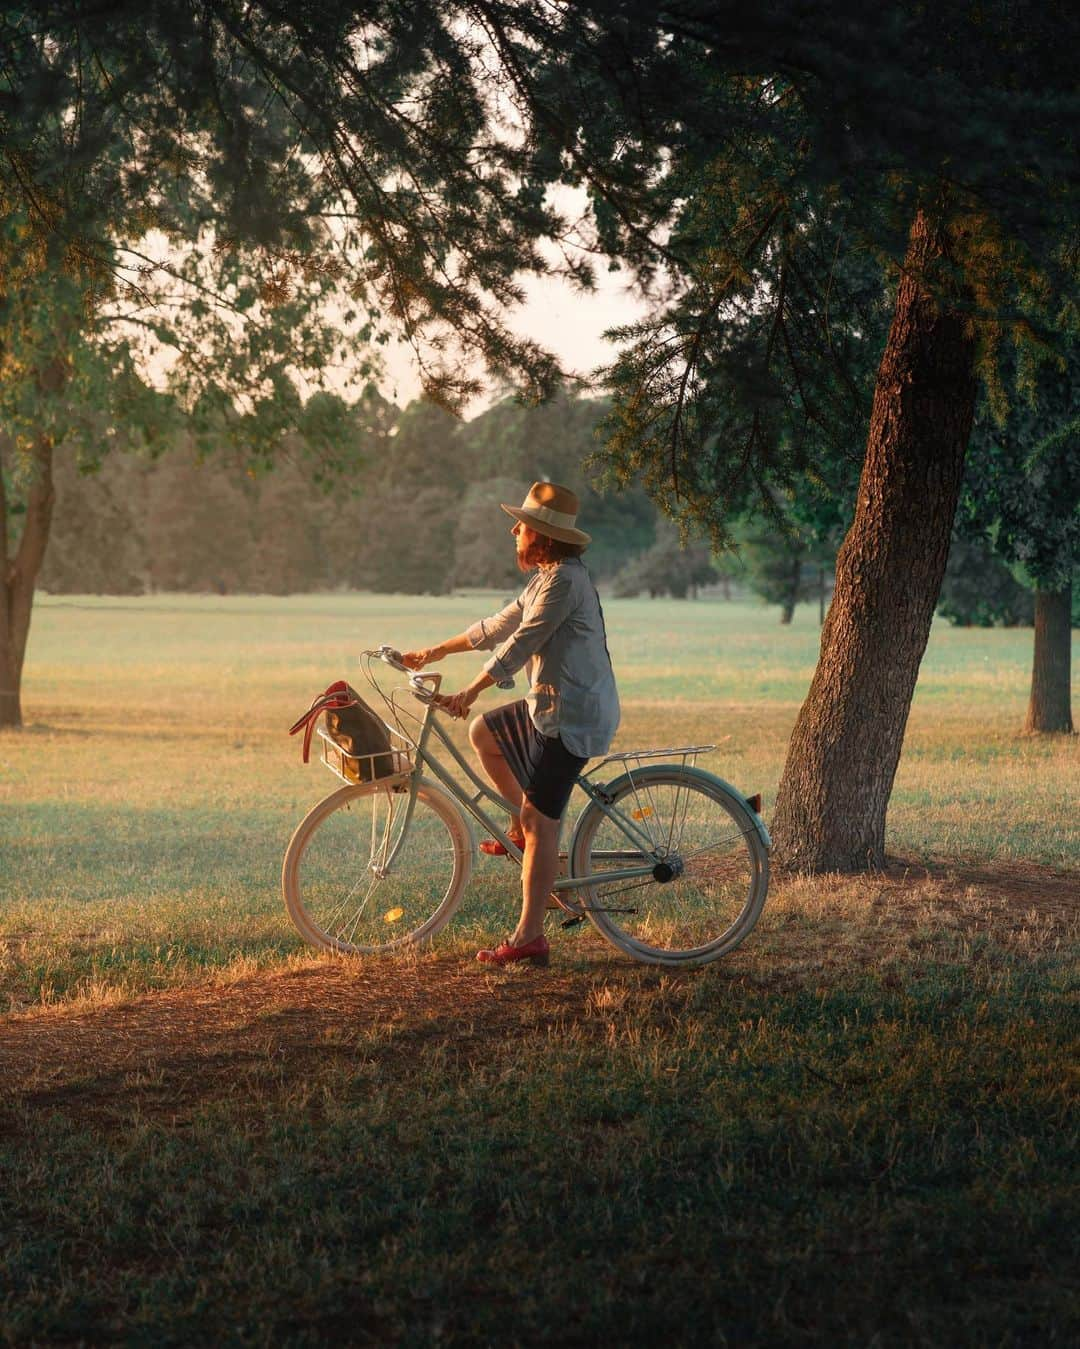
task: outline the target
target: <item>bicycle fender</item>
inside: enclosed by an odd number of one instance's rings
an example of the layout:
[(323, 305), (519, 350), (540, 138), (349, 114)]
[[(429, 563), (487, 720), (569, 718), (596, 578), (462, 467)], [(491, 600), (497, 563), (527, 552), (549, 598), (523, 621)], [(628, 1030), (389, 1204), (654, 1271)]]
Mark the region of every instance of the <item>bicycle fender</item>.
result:
[(766, 850), (771, 850), (772, 844), (771, 837), (760, 815), (755, 812), (742, 792), (727, 781), (712, 773), (696, 766), (683, 766), (677, 763), (665, 764), (661, 762), (652, 764), (648, 768), (626, 773), (604, 785), (604, 790), (613, 793), (625, 783), (640, 780), (647, 774), (656, 770), (677, 771), (720, 788), (744, 807), (754, 823), (761, 841)]

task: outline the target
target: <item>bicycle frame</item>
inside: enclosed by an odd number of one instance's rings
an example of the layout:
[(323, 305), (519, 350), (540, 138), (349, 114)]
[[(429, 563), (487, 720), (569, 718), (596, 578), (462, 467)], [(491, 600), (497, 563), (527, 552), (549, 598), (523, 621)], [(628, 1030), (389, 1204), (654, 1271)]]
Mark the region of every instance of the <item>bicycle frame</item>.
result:
[[(408, 778), (410, 796), (398, 841), (383, 865), (390, 868), (407, 834), (422, 773), (422, 766), (427, 768), (458, 804), (507, 850), (508, 855), (520, 864), (523, 859), (523, 851), (481, 805), (481, 801), (513, 814), (513, 805), (483, 781), (435, 718), (437, 709), (433, 696), (437, 693), (441, 676), (428, 676), (432, 699), (423, 699), (425, 710), (417, 736), (413, 742), (414, 766)], [(576, 784), (637, 848), (631, 851), (600, 854), (614, 861), (645, 857), (649, 863), (580, 876), (560, 876), (551, 888), (557, 892), (575, 890), (596, 881), (608, 884), (652, 876), (656, 862), (653, 841), (625, 815), (609, 807), (604, 790), (587, 780), (587, 775), (578, 775)], [(475, 789), (472, 795), (434, 755), (429, 746), (433, 735), (440, 742)]]
[[(335, 951), (374, 952), (428, 939), (440, 931), (456, 910), (476, 860), (475, 823), (520, 865), (525, 853), (502, 822), (516, 807), (487, 782), (481, 763), (474, 768), (460, 735), (434, 714), (447, 711), (447, 700), (439, 696), (443, 676), (410, 671), (394, 648), (385, 646), (361, 654), (361, 666), (379, 704), (396, 759), (389, 774), (379, 751), (369, 756), (351, 754), (322, 726), (323, 763), (346, 785), (315, 803), (295, 829), (282, 864), (282, 889), (289, 915), (309, 944)], [(625, 750), (595, 758), (574, 780), (586, 798), (565, 842), (561, 823), (552, 833), (561, 872), (552, 882), (553, 899), (570, 914), (566, 926), (586, 918), (620, 951), (647, 963), (683, 968), (712, 961), (742, 941), (758, 919), (767, 894), (769, 837), (759, 813), (760, 797), (748, 797), (697, 763), (698, 755), (717, 749), (713, 744)], [(356, 805), (361, 817), (360, 855), (340, 841), (352, 838), (347, 821), (322, 829)], [(363, 915), (374, 888), (393, 872), (397, 878), (385, 892), (391, 907)], [(380, 685), (375, 662), (385, 662), (407, 677), (407, 683)], [(686, 874), (690, 883), (666, 893), (658, 889)], [(351, 902), (357, 906), (346, 929), (338, 920)], [(383, 930), (406, 915), (410, 929)], [(309, 864), (309, 844), (321, 839)]]

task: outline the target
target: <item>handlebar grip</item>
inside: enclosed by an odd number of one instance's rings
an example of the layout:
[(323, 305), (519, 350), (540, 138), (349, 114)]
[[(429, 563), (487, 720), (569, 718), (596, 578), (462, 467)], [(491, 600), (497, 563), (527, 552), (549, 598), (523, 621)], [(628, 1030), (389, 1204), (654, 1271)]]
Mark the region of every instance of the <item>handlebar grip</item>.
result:
[(400, 651), (383, 644), (378, 650), (379, 658), (384, 662), (401, 671), (408, 673), (413, 673), (409, 669), (403, 662)]
[(404, 664), (400, 652), (385, 644), (378, 648), (376, 653), (380, 660), (403, 673), (407, 674), (411, 692), (422, 702), (428, 703), (433, 700), (438, 690), (442, 677), (440, 673), (423, 674), (410, 668)]

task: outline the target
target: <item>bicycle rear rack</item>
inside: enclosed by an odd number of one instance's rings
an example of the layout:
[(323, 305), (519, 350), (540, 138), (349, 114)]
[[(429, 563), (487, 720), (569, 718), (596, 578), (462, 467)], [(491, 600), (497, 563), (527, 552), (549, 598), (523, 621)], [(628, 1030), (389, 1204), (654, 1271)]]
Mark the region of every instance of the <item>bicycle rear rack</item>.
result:
[(606, 755), (589, 768), (583, 776), (591, 776), (609, 764), (639, 765), (646, 760), (678, 760), (682, 766), (695, 764), (698, 755), (716, 750), (718, 745), (712, 744), (674, 747), (644, 750), (628, 750)]

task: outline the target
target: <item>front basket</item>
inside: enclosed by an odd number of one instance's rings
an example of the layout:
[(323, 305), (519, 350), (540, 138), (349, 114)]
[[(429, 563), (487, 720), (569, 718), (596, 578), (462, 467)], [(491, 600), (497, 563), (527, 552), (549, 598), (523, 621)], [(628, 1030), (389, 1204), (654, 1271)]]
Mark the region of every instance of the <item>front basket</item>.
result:
[[(385, 760), (386, 752), (359, 756), (348, 754), (336, 743), (321, 725), (316, 732), (322, 743), (321, 759), (324, 765), (345, 783), (352, 785), (375, 780), (388, 782), (406, 775), (413, 769), (410, 749), (393, 747), (390, 751), (394, 766), (392, 771), (376, 775), (376, 760)], [(392, 740), (401, 738), (392, 729), (388, 728)]]

